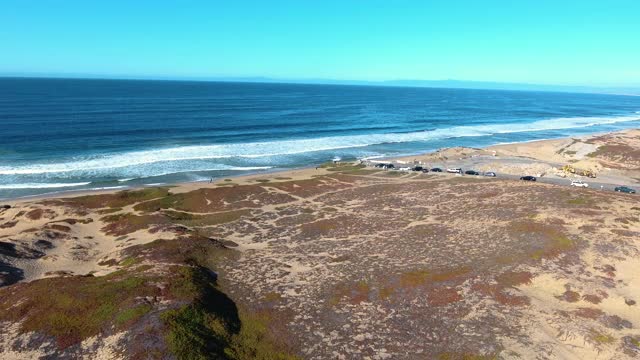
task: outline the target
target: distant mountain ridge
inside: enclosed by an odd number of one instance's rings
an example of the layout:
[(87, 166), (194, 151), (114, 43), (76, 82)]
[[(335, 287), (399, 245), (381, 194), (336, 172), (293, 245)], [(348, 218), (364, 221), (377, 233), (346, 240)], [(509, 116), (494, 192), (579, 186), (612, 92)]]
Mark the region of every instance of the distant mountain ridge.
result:
[(415, 87), (501, 90), (535, 91), (610, 94), (640, 96), (640, 84), (624, 86), (603, 86), (569, 85), (537, 84), (462, 80), (451, 79), (441, 80), (425, 80), (405, 79), (373, 81), (369, 80), (347, 80), (316, 78), (278, 78), (257, 76), (253, 77), (208, 77), (186, 76), (181, 77), (116, 75), (108, 76), (96, 74), (60, 74), (55, 76), (44, 74), (22, 74), (11, 73), (7, 74), (0, 74), (0, 78), (7, 77), (67, 78), (108, 79), (149, 80), (184, 81), (209, 81), (232, 82), (279, 83), (308, 84), (380, 86)]
[(640, 86), (636, 87), (620, 87), (561, 85), (531, 84), (521, 83), (509, 83), (476, 81), (452, 80), (395, 80), (384, 83), (396, 86), (436, 87), (458, 88), (479, 89), (510, 90), (547, 91), (575, 92), (584, 93), (604, 93), (611, 94), (640, 95)]
[(279, 79), (264, 77), (236, 77), (234, 78), (219, 78), (220, 81), (235, 81), (258, 82), (279, 83), (283, 82), (290, 83), (324, 84), (343, 85), (393, 86), (404, 87), (450, 88), (471, 89), (500, 90), (535, 91), (591, 93), (630, 95), (640, 96), (640, 85), (636, 86), (589, 86), (516, 83), (481, 81), (473, 81), (449, 79), (445, 80), (415, 80), (407, 79), (376, 81), (352, 80), (316, 79)]

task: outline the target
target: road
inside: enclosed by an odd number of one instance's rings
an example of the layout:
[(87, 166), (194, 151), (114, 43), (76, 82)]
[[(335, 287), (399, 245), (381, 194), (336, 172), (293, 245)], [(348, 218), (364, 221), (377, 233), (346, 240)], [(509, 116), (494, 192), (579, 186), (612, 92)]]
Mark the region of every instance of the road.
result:
[[(593, 189), (607, 191), (614, 191), (615, 187), (619, 186), (624, 184), (620, 184), (598, 181), (595, 179), (582, 179), (582, 181), (588, 184), (590, 189)], [(572, 178), (561, 178), (553, 176), (547, 177), (536, 177), (536, 183), (544, 183), (565, 186), (571, 186)], [(440, 167), (444, 171), (440, 173), (436, 172), (431, 172), (429, 173), (442, 176), (475, 176), (473, 175), (458, 175), (445, 172), (447, 168), (462, 168), (463, 170), (473, 168), (469, 162), (462, 161), (459, 165), (452, 166), (450, 161), (448, 165), (449, 166), (437, 165), (430, 167)], [(519, 180), (521, 175), (513, 175), (497, 173), (497, 176), (493, 179), (500, 179)], [(392, 163), (397, 168), (401, 167), (414, 166), (404, 163), (399, 163), (391, 161), (393, 162), (384, 162), (387, 163)], [(376, 163), (368, 163), (367, 166), (372, 166)], [(479, 178), (492, 178), (480, 175)], [(389, 170), (392, 171), (397, 171), (399, 170)]]

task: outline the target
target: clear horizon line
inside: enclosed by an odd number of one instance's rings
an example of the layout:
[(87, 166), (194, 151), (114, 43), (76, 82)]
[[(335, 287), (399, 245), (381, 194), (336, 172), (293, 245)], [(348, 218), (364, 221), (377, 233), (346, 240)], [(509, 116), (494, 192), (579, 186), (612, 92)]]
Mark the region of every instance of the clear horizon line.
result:
[(364, 80), (321, 78), (284, 78), (264, 76), (175, 76), (153, 75), (111, 75), (99, 74), (65, 73), (50, 74), (46, 73), (0, 73), (0, 78), (64, 79), (111, 80), (179, 81), (216, 82), (278, 83), (285, 84), (334, 85), (362, 85), (396, 87), (447, 88), (457, 88), (499, 90), (511, 90), (564, 92), (597, 93), (623, 95), (640, 95), (640, 84), (600, 85), (576, 85), (494, 81), (490, 80), (430, 79), (401, 79), (379, 80)]

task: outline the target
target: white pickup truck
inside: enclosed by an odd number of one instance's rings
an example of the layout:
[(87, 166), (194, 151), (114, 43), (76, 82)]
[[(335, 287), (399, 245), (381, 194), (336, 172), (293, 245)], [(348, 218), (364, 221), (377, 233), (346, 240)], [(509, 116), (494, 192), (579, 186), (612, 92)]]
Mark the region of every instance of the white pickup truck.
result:
[(571, 186), (587, 188), (589, 186), (588, 184), (583, 182), (580, 180), (572, 180), (571, 182)]
[(447, 168), (446, 172), (447, 171), (449, 173), (460, 173), (460, 174), (462, 173), (462, 169), (460, 168)]

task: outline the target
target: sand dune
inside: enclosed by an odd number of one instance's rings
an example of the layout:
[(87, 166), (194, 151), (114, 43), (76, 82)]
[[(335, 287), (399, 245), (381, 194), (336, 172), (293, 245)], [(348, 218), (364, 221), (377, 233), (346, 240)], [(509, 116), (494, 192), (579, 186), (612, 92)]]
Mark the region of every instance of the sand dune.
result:
[[(47, 357), (126, 358), (151, 354), (179, 357), (347, 359), (360, 358), (381, 359), (606, 358), (629, 359), (640, 356), (640, 260), (640, 203), (636, 195), (500, 178), (488, 178), (386, 171), (349, 163), (331, 164), (322, 167), (179, 186), (13, 201), (0, 214), (0, 354), (7, 359)], [(588, 137), (505, 145), (484, 149), (456, 148), (399, 160), (447, 166), (457, 164), (510, 174), (543, 172), (545, 177), (557, 177), (557, 167), (566, 164), (598, 170), (598, 180), (638, 184), (640, 130)]]

